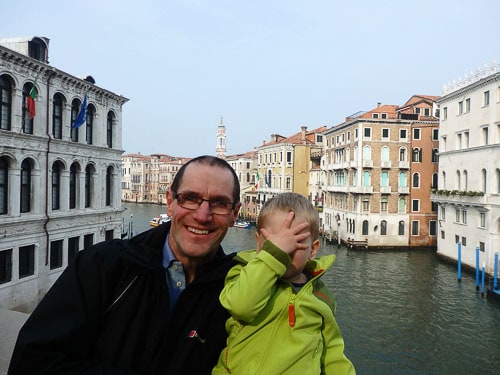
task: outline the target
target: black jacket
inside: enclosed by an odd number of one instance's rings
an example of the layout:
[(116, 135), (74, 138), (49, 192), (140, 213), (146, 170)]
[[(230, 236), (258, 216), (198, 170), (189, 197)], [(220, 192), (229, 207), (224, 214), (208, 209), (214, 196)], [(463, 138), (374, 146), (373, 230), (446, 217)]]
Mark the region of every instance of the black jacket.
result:
[(223, 286), (226, 273), (234, 264), (232, 255), (225, 255), (221, 247), (214, 260), (197, 271), (196, 279), (182, 292), (172, 316), (169, 312), (169, 300), (162, 260), (162, 247), (170, 227), (169, 223), (138, 235), (130, 240), (113, 240), (101, 243), (79, 253), (72, 264), (68, 266), (31, 315), (19, 333), (8, 374), (209, 374), (226, 342), (225, 322), (229, 315), (220, 304), (218, 297)]

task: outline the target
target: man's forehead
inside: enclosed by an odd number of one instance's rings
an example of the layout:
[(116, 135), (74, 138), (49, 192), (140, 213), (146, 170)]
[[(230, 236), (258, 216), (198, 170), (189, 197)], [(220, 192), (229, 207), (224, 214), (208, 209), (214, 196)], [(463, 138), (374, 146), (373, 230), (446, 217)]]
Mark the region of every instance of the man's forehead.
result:
[(180, 190), (189, 190), (194, 192), (212, 190), (216, 193), (219, 194), (225, 193), (232, 196), (233, 183), (234, 185), (233, 176), (229, 170), (220, 167), (201, 164), (190, 164), (185, 171), (180, 186)]

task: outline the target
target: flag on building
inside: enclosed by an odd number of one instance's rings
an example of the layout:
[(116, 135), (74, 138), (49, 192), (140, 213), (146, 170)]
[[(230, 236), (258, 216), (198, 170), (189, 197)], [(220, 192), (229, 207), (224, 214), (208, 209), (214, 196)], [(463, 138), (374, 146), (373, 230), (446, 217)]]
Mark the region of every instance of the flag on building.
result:
[(79, 112), (76, 119), (73, 125), (73, 128), (78, 128), (86, 122), (87, 102), (87, 94), (85, 94), (84, 99)]
[(255, 188), (257, 191), (259, 187), (259, 183), (260, 177), (259, 172), (257, 170), (255, 184)]
[(34, 118), (36, 113), (35, 102), (36, 97), (37, 93), (34, 85), (32, 85), (32, 87), (27, 97), (27, 101), (26, 105), (29, 113), (30, 118), (32, 119)]

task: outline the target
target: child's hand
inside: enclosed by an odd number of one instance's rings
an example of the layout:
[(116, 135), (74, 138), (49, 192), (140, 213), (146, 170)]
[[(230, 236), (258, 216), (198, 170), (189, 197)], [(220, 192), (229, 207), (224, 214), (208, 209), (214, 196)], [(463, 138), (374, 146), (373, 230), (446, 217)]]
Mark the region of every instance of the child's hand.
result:
[(285, 252), (290, 255), (297, 250), (304, 250), (308, 248), (308, 245), (302, 242), (310, 236), (310, 232), (308, 231), (309, 223), (304, 221), (304, 222), (296, 224), (292, 227), (292, 222), (294, 218), (294, 212), (290, 211), (283, 222), (279, 225), (277, 231), (271, 232), (263, 228), (260, 229), (260, 234), (267, 240), (271, 241), (276, 246)]

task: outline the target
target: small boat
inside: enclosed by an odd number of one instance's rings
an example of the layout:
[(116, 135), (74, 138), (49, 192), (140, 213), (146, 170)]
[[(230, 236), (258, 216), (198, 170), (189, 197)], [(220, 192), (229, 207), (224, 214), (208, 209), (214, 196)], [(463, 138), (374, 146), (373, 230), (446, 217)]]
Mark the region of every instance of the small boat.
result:
[(160, 215), (151, 219), (150, 222), (149, 222), (152, 227), (157, 227), (162, 224), (170, 221), (172, 219), (166, 214), (160, 214)]
[(248, 222), (243, 220), (239, 220), (234, 223), (234, 227), (241, 228), (250, 228), (251, 224)]

